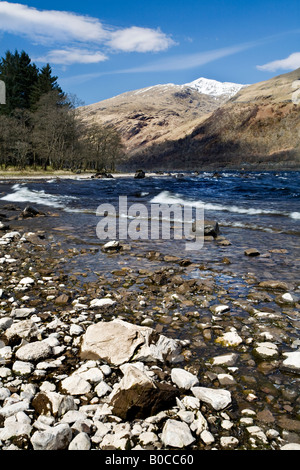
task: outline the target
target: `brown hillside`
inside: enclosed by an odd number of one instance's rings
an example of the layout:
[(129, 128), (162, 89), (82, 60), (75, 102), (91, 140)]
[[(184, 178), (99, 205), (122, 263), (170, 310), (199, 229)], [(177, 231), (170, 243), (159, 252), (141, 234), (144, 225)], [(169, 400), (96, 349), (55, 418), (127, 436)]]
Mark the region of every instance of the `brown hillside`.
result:
[(229, 167), (258, 167), (267, 169), (294, 168), (300, 168), (300, 105), (293, 102), (297, 96), (295, 92), (300, 83), (295, 81), (300, 80), (300, 68), (296, 71), (273, 78), (267, 81), (252, 85), (242, 90), (221, 107), (217, 109), (201, 123), (185, 138), (155, 146), (141, 153), (137, 151), (128, 161), (128, 165), (134, 167), (138, 164), (144, 168), (159, 169), (195, 169)]

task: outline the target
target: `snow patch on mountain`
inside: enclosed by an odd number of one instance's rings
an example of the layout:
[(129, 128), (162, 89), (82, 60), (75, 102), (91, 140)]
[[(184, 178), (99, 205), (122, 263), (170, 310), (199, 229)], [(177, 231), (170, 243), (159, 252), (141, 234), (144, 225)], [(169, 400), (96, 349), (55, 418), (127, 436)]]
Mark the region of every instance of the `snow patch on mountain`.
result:
[(243, 88), (250, 86), (235, 83), (227, 82), (221, 82), (214, 80), (201, 77), (189, 83), (181, 85), (177, 85), (172, 83), (162, 84), (152, 86), (138, 90), (133, 92), (134, 95), (139, 95), (151, 92), (151, 90), (156, 90), (156, 92), (163, 93), (171, 88), (179, 90), (191, 88), (202, 94), (209, 95), (215, 97), (225, 97), (229, 99), (239, 92)]
[(249, 85), (245, 85), (228, 82), (220, 82), (215, 80), (207, 79), (202, 77), (191, 82), (184, 85), (185, 86), (196, 89), (199, 93), (206, 94), (212, 96), (222, 96), (226, 95), (230, 98), (239, 92), (243, 88)]

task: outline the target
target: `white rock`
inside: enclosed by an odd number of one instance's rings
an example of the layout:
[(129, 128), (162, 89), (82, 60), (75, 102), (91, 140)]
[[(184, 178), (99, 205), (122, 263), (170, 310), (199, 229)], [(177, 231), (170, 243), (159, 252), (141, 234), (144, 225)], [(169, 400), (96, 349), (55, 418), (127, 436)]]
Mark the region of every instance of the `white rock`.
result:
[(115, 250), (120, 248), (120, 242), (118, 241), (111, 241), (102, 246), (102, 250), (104, 251), (108, 251)]
[(22, 375), (20, 376), (26, 375), (30, 375), (34, 369), (34, 365), (29, 362), (19, 361), (15, 361), (12, 368), (13, 372), (17, 375)]
[(115, 304), (116, 302), (109, 298), (105, 298), (101, 299), (95, 299), (90, 302), (90, 307), (94, 308), (97, 307), (111, 306)]
[(232, 449), (237, 447), (239, 443), (238, 439), (232, 436), (222, 436), (220, 440), (221, 447), (224, 449)]
[(11, 312), (11, 317), (16, 318), (25, 318), (35, 313), (36, 309), (34, 308), (13, 308)]
[(214, 437), (210, 431), (206, 430), (205, 430), (201, 432), (200, 437), (202, 440), (206, 445), (210, 445), (215, 441)]
[(296, 443), (288, 443), (290, 444), (286, 444), (281, 447), (280, 450), (288, 451), (295, 450), (300, 450), (300, 444)]
[(96, 366), (85, 371), (74, 371), (76, 372), (72, 375), (78, 375), (83, 379), (94, 384), (96, 384), (102, 381), (104, 377), (102, 371), (98, 368)]
[(214, 365), (218, 365), (233, 366), (236, 362), (239, 356), (235, 353), (229, 353), (231, 354), (220, 355), (222, 356), (217, 356), (212, 359), (212, 364)]
[(12, 349), (10, 346), (5, 346), (0, 349), (0, 360), (7, 360), (11, 359), (13, 354)]
[(220, 384), (221, 385), (232, 385), (236, 383), (236, 382), (233, 376), (229, 374), (218, 374), (217, 377)]
[(265, 434), (260, 427), (256, 426), (251, 426), (246, 428), (249, 434), (257, 440), (263, 443), (263, 444), (267, 444), (268, 442), (268, 440)]
[(30, 424), (26, 424), (18, 422), (13, 423), (4, 425), (6, 426), (2, 429), (0, 429), (0, 440), (4, 441), (7, 440), (11, 439), (12, 437), (25, 436), (30, 436), (32, 430), (32, 426)]
[(217, 411), (226, 408), (231, 402), (231, 394), (229, 391), (222, 389), (215, 389), (203, 387), (192, 387), (191, 391), (199, 400), (209, 404)]
[(83, 329), (80, 325), (78, 325), (72, 324), (70, 328), (70, 335), (73, 336), (78, 336), (82, 334), (84, 330)]
[(129, 441), (129, 437), (119, 437), (118, 435), (112, 434), (106, 434), (100, 444), (100, 449), (103, 450), (126, 450)]
[(208, 429), (208, 425), (207, 421), (203, 415), (200, 410), (198, 410), (196, 416), (196, 418), (190, 426), (191, 430), (194, 432), (198, 435), (200, 435), (204, 430)]
[(179, 368), (173, 368), (171, 371), (171, 378), (172, 382), (178, 386), (180, 388), (188, 390), (193, 386), (198, 385), (199, 381), (197, 377), (191, 373), (183, 369)]
[(91, 441), (89, 437), (86, 433), (82, 432), (80, 432), (71, 442), (69, 445), (68, 450), (77, 451), (86, 451), (90, 450), (91, 446)]
[(61, 385), (62, 389), (72, 396), (81, 395), (83, 395), (91, 390), (91, 386), (89, 382), (78, 375), (73, 375), (69, 377), (68, 377), (61, 382)]
[(177, 413), (177, 415), (182, 421), (187, 423), (187, 424), (191, 425), (195, 419), (195, 415), (193, 411), (181, 410)]
[(217, 315), (220, 315), (226, 312), (230, 311), (230, 307), (229, 306), (220, 304), (221, 305), (215, 305), (210, 307), (211, 312)]
[(7, 405), (1, 408), (0, 409), (0, 416), (7, 418), (14, 415), (21, 411), (25, 411), (29, 409), (30, 405), (28, 400), (23, 400), (16, 403), (10, 404), (12, 405)]
[(11, 394), (10, 390), (9, 389), (4, 387), (0, 387), (0, 401), (3, 401), (8, 398)]
[(185, 396), (182, 400), (182, 402), (184, 406), (187, 410), (199, 410), (200, 406), (200, 401), (198, 398), (191, 396)]
[(29, 277), (24, 277), (26, 278), (21, 279), (19, 283), (19, 284), (24, 285), (33, 285), (35, 282), (35, 280)]
[(110, 322), (99, 322), (88, 327), (86, 333), (84, 334), (81, 349), (81, 359), (98, 358), (114, 365), (119, 366), (130, 361), (133, 356), (136, 361), (163, 361), (168, 357), (171, 361), (173, 357), (178, 355), (178, 351), (181, 347), (180, 342), (160, 335), (157, 342), (153, 344), (153, 338), (156, 334), (152, 328), (139, 326), (118, 319)]
[(172, 419), (168, 419), (164, 426), (161, 437), (162, 442), (165, 446), (179, 448), (184, 448), (192, 444), (196, 440), (192, 435), (189, 427), (186, 423), (178, 421)]
[(17, 351), (16, 354), (17, 359), (24, 361), (39, 361), (47, 358), (52, 355), (52, 348), (47, 342), (43, 341), (38, 341), (36, 342), (32, 342), (20, 347)]
[(215, 342), (221, 344), (226, 347), (234, 347), (240, 345), (243, 341), (242, 339), (235, 330), (233, 331), (227, 332), (225, 333), (221, 336), (217, 338), (216, 338)]
[(48, 450), (62, 450), (67, 449), (72, 439), (72, 431), (70, 427), (66, 424), (60, 424), (56, 426), (48, 429), (44, 431), (36, 431), (31, 438), (31, 442), (34, 450), (41, 450), (39, 451)]
[(80, 411), (76, 410), (69, 410), (68, 412), (63, 415), (60, 421), (62, 423), (72, 424), (79, 420), (85, 420), (87, 417), (88, 416), (84, 413)]
[(39, 415), (37, 419), (33, 424), (33, 427), (38, 430), (41, 431), (43, 431), (53, 427), (53, 426), (55, 422), (55, 418), (53, 416)]
[(139, 435), (139, 440), (142, 445), (148, 445), (158, 441), (158, 437), (154, 432), (148, 431), (146, 432), (144, 432)]
[(282, 362), (282, 366), (287, 369), (291, 371), (299, 372), (300, 370), (300, 349), (299, 351), (283, 353), (283, 355), (287, 358)]
[(255, 353), (261, 357), (261, 358), (266, 359), (270, 358), (271, 359), (277, 357), (279, 354), (277, 345), (273, 343), (269, 342), (263, 342), (261, 343), (257, 343), (256, 347), (254, 349)]
[(95, 387), (95, 391), (98, 397), (100, 398), (112, 392), (112, 388), (107, 384), (103, 381), (102, 381)]
[(24, 320), (17, 322), (13, 323), (5, 332), (5, 336), (8, 340), (8, 341), (15, 337), (23, 338), (27, 341), (38, 336), (39, 332), (38, 328), (36, 325), (32, 320), (28, 319), (29, 320)]
[(20, 233), (16, 231), (12, 231), (12, 232), (7, 233), (1, 238), (4, 239), (9, 239), (14, 240), (20, 238), (21, 238), (21, 234)]

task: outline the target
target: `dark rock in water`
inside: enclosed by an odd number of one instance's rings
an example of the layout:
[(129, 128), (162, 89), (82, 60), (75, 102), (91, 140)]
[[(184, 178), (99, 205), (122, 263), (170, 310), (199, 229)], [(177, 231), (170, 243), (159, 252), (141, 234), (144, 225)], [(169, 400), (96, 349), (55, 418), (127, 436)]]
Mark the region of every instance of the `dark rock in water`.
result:
[(39, 216), (45, 216), (45, 213), (42, 212), (38, 210), (33, 207), (29, 206), (27, 206), (22, 212), (20, 216), (22, 218), (29, 218)]
[(272, 290), (286, 290), (286, 292), (289, 288), (288, 284), (284, 282), (275, 280), (269, 280), (267, 281), (263, 281), (259, 283), (259, 287)]
[[(205, 236), (212, 236), (213, 238), (217, 238), (220, 232), (220, 230), (218, 222), (212, 221), (204, 221), (203, 234)], [(196, 222), (193, 222), (192, 226), (192, 230), (193, 232), (197, 232), (197, 226)]]
[(260, 252), (256, 249), (253, 248), (251, 249), (244, 250), (246, 251), (244, 252), (246, 256), (252, 256), (250, 257), (259, 256), (260, 254)]
[(134, 177), (136, 179), (142, 179), (146, 177), (144, 176), (146, 176), (144, 171), (142, 170), (137, 170)]
[(0, 231), (8, 230), (9, 228), (9, 226), (5, 224), (4, 225), (1, 221), (0, 223)]
[(64, 294), (61, 295), (54, 300), (54, 303), (58, 305), (66, 305), (68, 303), (69, 299), (68, 295)]
[(114, 178), (113, 175), (105, 171), (101, 172), (98, 172), (94, 175), (91, 176), (92, 179), (99, 179), (110, 178)]

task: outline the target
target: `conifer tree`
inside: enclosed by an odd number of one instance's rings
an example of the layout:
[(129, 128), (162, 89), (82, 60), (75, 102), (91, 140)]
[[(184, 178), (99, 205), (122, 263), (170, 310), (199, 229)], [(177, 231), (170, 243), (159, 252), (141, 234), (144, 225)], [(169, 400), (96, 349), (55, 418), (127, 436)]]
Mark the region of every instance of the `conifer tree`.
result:
[(57, 82), (58, 76), (52, 76), (52, 71), (51, 66), (48, 64), (40, 69), (36, 83), (33, 85), (31, 95), (31, 105), (33, 109), (34, 109), (42, 96), (53, 91), (59, 92), (59, 95), (63, 96), (63, 92)]
[(13, 55), (10, 51), (7, 51), (5, 57), (0, 59), (0, 79), (3, 80), (6, 86), (6, 105), (2, 105), (0, 108), (0, 113), (10, 115), (17, 109), (29, 109), (31, 104), (31, 94), (34, 86), (38, 79), (38, 69), (35, 64), (32, 64), (29, 55), (23, 51), (20, 54), (17, 50)]

